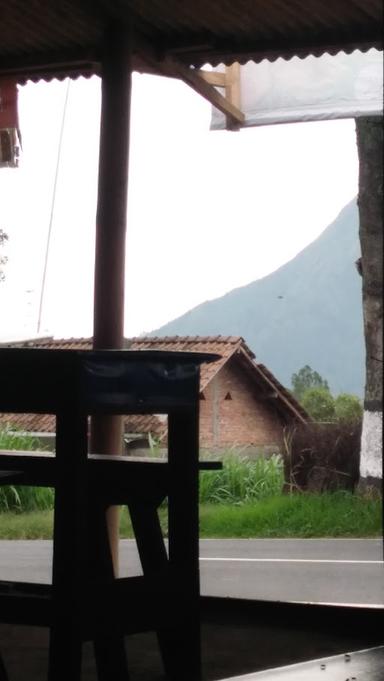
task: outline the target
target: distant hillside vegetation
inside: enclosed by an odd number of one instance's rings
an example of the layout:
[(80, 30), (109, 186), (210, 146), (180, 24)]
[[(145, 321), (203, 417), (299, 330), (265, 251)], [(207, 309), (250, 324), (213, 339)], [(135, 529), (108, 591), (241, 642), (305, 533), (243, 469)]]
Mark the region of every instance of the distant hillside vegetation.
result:
[(365, 363), (361, 293), (361, 281), (354, 264), (360, 253), (358, 234), (358, 212), (355, 200), (347, 205), (321, 235), (293, 259), (268, 276), (236, 289), (217, 299), (203, 303), (157, 330), (150, 335), (241, 335), (256, 354), (257, 360), (265, 364), (286, 387), (290, 388), (292, 374), (307, 364), (327, 379), (333, 393), (349, 392), (362, 396), (364, 388)]

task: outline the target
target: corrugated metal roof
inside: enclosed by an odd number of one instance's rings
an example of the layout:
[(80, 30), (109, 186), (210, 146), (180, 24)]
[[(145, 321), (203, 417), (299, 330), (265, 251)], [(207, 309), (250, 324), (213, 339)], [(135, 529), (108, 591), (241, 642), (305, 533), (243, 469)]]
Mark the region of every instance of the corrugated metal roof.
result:
[(320, 0), (211, 0), (101, 0), (94, 2), (87, 0), (33, 0), (0, 0), (0, 73), (12, 68), (28, 77), (35, 71), (35, 77), (48, 77), (97, 73), (105, 29), (114, 18), (121, 25), (132, 20), (136, 38), (134, 65), (138, 70), (156, 71), (156, 61), (162, 74), (166, 57), (173, 57), (189, 66), (199, 67), (208, 62), (215, 66), (222, 61), (228, 64), (239, 61), (285, 58), (332, 53), (382, 46), (382, 0), (338, 0), (332, 3)]

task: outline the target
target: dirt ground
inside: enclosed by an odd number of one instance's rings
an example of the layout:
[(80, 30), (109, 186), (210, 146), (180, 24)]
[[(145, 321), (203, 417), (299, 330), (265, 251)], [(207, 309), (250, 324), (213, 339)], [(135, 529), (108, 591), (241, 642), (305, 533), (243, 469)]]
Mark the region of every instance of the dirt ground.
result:
[[(301, 608), (293, 611), (279, 607), (266, 610), (248, 602), (242, 603), (232, 601), (227, 603), (212, 599), (202, 608), (202, 640), (204, 681), (212, 681), (306, 660), (360, 649), (383, 643), (382, 613), (354, 612), (343, 618), (330, 611), (315, 619)], [(42, 629), (1, 624), (0, 629), (0, 640), (1, 650), (10, 681), (46, 681), (48, 630)], [(130, 635), (126, 641), (131, 681), (165, 681), (155, 633)], [(83, 668), (82, 681), (96, 681), (97, 677), (94, 663), (92, 645), (88, 643), (83, 646)]]

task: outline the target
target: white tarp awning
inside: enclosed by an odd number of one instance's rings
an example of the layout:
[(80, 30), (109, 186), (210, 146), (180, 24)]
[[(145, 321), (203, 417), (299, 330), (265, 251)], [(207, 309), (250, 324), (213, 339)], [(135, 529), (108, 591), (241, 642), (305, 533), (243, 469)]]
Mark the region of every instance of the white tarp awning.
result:
[[(312, 56), (302, 59), (295, 57), (288, 61), (280, 58), (273, 62), (265, 60), (259, 63), (249, 62), (240, 68), (241, 111), (245, 114), (244, 127), (282, 123), (343, 118), (354, 118), (364, 115), (380, 115), (383, 110), (383, 53), (373, 48), (364, 53), (357, 50), (349, 55), (342, 52), (333, 57), (327, 54), (317, 58)], [(226, 119), (222, 113), (213, 108), (211, 124), (211, 129), (215, 130), (226, 129)], [(225, 67), (218, 67), (218, 71), (223, 71)]]

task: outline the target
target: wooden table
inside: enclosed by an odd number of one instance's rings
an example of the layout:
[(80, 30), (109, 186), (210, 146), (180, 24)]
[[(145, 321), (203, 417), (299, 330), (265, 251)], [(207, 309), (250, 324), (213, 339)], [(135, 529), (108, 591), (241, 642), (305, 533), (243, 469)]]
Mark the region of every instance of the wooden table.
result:
[[(2, 582), (0, 586), (0, 619), (5, 622), (38, 624), (50, 627), (49, 681), (80, 681), (82, 641), (89, 639), (94, 641), (99, 681), (125, 681), (129, 678), (123, 636), (128, 633), (156, 629), (167, 676), (175, 681), (198, 681), (201, 677), (198, 541), (198, 451), (199, 371), (201, 363), (218, 359), (217, 355), (152, 351), (89, 351), (22, 349), (0, 350), (0, 373), (1, 377), (0, 412), (47, 413), (56, 415), (56, 454), (21, 452), (0, 452), (1, 483), (52, 486), (55, 490), (52, 586)], [(161, 413), (168, 415), (168, 460), (158, 460), (88, 454), (88, 416), (96, 414), (130, 414)], [(113, 572), (105, 514), (109, 505), (128, 505), (143, 569), (143, 577), (116, 579)], [(166, 497), (168, 501), (168, 555), (163, 540), (157, 510)]]

